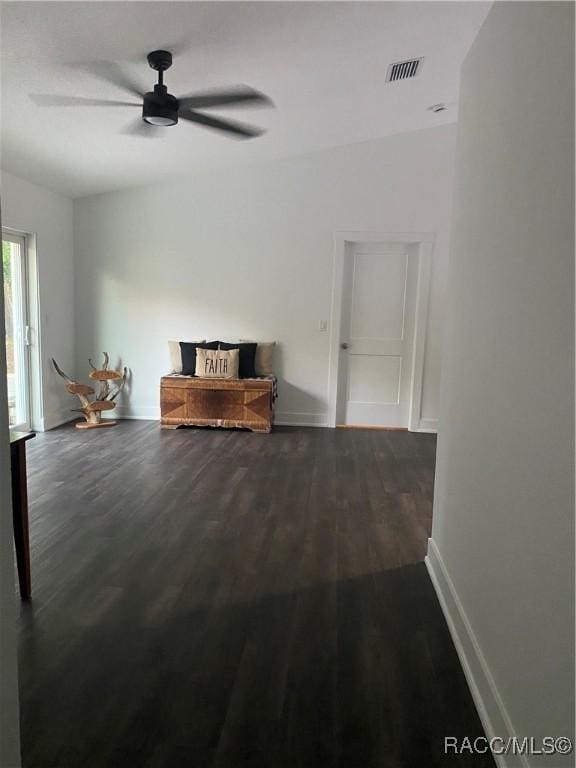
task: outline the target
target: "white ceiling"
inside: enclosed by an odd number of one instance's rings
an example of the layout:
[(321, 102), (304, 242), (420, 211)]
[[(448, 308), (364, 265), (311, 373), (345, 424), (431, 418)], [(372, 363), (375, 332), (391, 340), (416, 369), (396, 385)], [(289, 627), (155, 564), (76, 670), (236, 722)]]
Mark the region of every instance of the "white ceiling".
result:
[[(146, 183), (180, 174), (295, 155), (456, 121), (459, 67), (487, 13), (490, 2), (5, 2), (1, 3), (2, 168), (74, 197)], [(146, 53), (161, 47), (174, 51), (174, 63), (164, 79), (173, 95), (244, 82), (268, 94), (275, 101), (276, 109), (219, 108), (210, 114), (232, 117), (267, 128), (265, 136), (242, 142), (185, 122), (165, 129), (161, 139), (138, 138), (121, 133), (139, 113), (138, 107), (40, 107), (29, 96), (51, 94), (125, 100), (123, 92), (82, 68), (83, 63), (114, 61), (145, 90), (151, 90), (156, 74), (147, 66)], [(401, 59), (424, 56), (422, 71), (414, 80), (385, 84), (387, 65)], [(436, 115), (426, 109), (436, 102), (447, 102), (450, 108)]]

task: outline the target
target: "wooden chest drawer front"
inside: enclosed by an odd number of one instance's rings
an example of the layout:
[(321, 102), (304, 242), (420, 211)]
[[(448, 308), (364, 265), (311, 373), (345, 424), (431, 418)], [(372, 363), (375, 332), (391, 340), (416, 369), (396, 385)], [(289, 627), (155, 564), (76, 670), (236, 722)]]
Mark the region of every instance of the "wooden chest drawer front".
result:
[(257, 431), (270, 432), (272, 424), (272, 404), (271, 389), (268, 383), (250, 382), (251, 388), (201, 388), (195, 380), (191, 386), (183, 386), (179, 380), (176, 386), (171, 386), (163, 380), (161, 388), (161, 425), (167, 426), (190, 425), (232, 427), (244, 427)]
[(269, 393), (256, 391), (212, 390), (193, 389), (186, 392), (185, 414), (187, 418), (200, 417), (210, 419), (237, 419), (248, 418), (250, 409), (262, 413), (262, 406), (265, 410), (269, 400)]

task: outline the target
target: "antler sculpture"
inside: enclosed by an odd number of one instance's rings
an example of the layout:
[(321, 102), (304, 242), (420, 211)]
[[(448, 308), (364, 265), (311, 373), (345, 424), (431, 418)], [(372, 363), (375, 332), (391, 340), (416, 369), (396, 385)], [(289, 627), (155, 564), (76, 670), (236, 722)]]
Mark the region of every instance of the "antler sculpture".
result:
[[(113, 409), (115, 405), (115, 400), (124, 387), (127, 379), (128, 370), (125, 366), (122, 373), (115, 370), (108, 369), (109, 359), (108, 353), (103, 352), (104, 360), (102, 368), (97, 369), (89, 358), (89, 364), (92, 369), (89, 374), (90, 378), (99, 382), (99, 388), (94, 400), (90, 401), (89, 396), (95, 394), (94, 387), (76, 382), (61, 370), (53, 357), (52, 361), (55, 371), (66, 381), (66, 390), (71, 394), (77, 395), (82, 405), (82, 409), (73, 409), (83, 414), (87, 421), (75, 423), (77, 428), (83, 428), (106, 427), (114, 425), (118, 422), (111, 420), (102, 421), (102, 412)], [(115, 389), (110, 391), (110, 381), (116, 381)]]

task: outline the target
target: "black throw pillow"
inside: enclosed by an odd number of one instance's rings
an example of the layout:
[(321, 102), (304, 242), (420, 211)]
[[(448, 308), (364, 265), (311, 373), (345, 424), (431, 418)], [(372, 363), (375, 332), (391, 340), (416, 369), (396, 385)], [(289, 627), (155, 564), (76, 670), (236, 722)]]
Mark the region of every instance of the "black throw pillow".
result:
[(218, 341), (214, 341), (212, 342), (197, 343), (187, 342), (179, 342), (180, 344), (182, 361), (182, 375), (195, 376), (196, 362), (196, 350), (198, 347), (206, 349), (218, 350)]
[(219, 341), (218, 343), (221, 350), (239, 349), (239, 378), (255, 378), (257, 375), (255, 369), (255, 359), (257, 343), (228, 343)]

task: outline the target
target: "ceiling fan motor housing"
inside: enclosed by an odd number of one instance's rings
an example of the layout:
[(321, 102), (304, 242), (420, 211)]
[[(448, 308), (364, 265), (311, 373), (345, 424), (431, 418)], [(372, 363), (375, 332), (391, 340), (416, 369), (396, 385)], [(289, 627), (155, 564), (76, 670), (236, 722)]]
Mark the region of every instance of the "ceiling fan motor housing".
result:
[(143, 110), (143, 119), (147, 122), (153, 125), (169, 126), (177, 124), (178, 120), (178, 110), (179, 104), (177, 99), (172, 95), (167, 92), (166, 86), (160, 85), (156, 85), (153, 92), (149, 92), (144, 95)]

